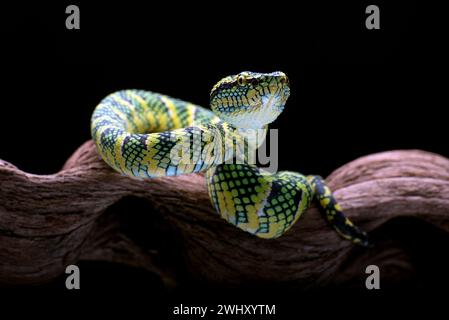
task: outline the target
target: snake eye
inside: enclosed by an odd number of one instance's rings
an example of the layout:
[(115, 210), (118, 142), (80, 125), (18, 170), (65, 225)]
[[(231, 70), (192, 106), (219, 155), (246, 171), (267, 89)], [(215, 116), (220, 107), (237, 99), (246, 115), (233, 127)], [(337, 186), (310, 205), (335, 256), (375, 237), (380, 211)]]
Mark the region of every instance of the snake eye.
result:
[(280, 79), (280, 83), (283, 84), (287, 84), (288, 86), (289, 82), (289, 81), (287, 77), (285, 76), (284, 76)]
[(239, 75), (237, 79), (237, 83), (241, 86), (245, 85), (246, 83), (246, 77), (243, 75)]

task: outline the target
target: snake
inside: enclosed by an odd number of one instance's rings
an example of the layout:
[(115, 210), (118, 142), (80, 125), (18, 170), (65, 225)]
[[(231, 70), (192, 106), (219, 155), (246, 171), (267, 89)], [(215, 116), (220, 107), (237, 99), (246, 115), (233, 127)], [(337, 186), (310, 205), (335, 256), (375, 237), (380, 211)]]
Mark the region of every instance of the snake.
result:
[[(287, 232), (314, 203), (330, 225), (345, 239), (363, 246), (370, 246), (367, 234), (354, 225), (344, 214), (341, 207), (322, 177), (315, 175), (306, 176), (296, 172), (286, 171), (272, 172), (259, 168), (251, 155), (263, 145), (270, 124), (282, 113), (290, 94), (290, 82), (285, 73), (279, 71), (267, 73), (245, 71), (223, 78), (214, 85), (210, 93), (210, 109), (159, 93), (137, 89), (121, 90), (108, 95), (94, 109), (91, 119), (91, 133), (98, 152), (106, 163), (121, 174), (136, 178), (152, 178), (204, 172), (209, 196), (217, 214), (236, 227), (260, 238), (271, 239), (280, 237)], [(290, 149), (295, 148), (292, 142)]]

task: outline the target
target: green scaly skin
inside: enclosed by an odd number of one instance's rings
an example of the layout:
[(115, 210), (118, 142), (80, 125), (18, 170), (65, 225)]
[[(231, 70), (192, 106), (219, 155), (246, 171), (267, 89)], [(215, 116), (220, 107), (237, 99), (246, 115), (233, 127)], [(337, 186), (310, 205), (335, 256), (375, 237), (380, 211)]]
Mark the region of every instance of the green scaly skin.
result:
[[(276, 119), (283, 110), (290, 93), (288, 77), (282, 72), (265, 73), (243, 72), (223, 79), (213, 87), (210, 95), (212, 111), (194, 104), (153, 92), (138, 90), (126, 90), (113, 93), (102, 100), (93, 113), (91, 123), (92, 137), (102, 158), (114, 169), (128, 176), (147, 178), (185, 174), (206, 171), (207, 185), (211, 200), (221, 217), (241, 229), (262, 238), (275, 238), (284, 234), (301, 216), (315, 199), (329, 223), (345, 238), (357, 244), (368, 245), (368, 237), (347, 219), (324, 181), (318, 176), (304, 176), (298, 173), (285, 171), (274, 174), (269, 174), (253, 165), (247, 152), (257, 149), (265, 138), (267, 125)], [(236, 154), (237, 162), (231, 163)]]

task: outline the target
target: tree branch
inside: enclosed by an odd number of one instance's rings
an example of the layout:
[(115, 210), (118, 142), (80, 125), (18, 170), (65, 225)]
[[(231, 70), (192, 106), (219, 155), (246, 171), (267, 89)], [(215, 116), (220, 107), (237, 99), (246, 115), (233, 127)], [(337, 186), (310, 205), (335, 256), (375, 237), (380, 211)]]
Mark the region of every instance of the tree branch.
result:
[[(367, 156), (344, 165), (326, 178), (348, 216), (360, 227), (370, 232), (376, 243), (375, 249), (358, 248), (340, 238), (326, 223), (315, 208), (311, 208), (292, 229), (279, 239), (267, 240), (256, 238), (230, 225), (216, 214), (209, 200), (203, 175), (195, 174), (146, 180), (133, 179), (114, 172), (99, 158), (92, 141), (88, 141), (77, 150), (59, 173), (43, 176), (26, 173), (7, 162), (0, 160), (0, 285), (34, 284), (52, 280), (64, 272), (66, 266), (81, 260), (102, 260), (140, 267), (159, 274), (166, 284), (173, 285), (187, 278), (213, 286), (260, 285), (266, 284), (305, 288), (309, 286), (357, 283), (364, 274), (362, 267), (372, 263), (381, 264), (392, 277), (399, 273), (409, 275), (416, 271), (414, 263), (407, 253), (399, 235), (385, 226), (398, 217), (413, 217), (422, 226), (430, 224), (441, 230), (446, 235), (449, 231), (449, 160), (438, 155), (422, 151), (391, 151)], [(399, 231), (408, 229), (401, 221)], [(426, 241), (435, 241), (429, 236)]]

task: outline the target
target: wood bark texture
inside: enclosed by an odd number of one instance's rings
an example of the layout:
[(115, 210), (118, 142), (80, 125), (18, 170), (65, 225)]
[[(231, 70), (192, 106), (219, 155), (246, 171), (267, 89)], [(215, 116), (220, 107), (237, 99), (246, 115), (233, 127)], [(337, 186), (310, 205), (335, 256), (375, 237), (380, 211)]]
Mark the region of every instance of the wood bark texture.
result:
[(53, 280), (64, 273), (66, 266), (82, 260), (107, 261), (145, 269), (158, 274), (167, 285), (172, 286), (187, 280), (218, 287), (254, 287), (267, 285), (297, 288), (339, 285), (362, 286), (366, 277), (365, 267), (370, 264), (378, 264), (387, 280), (395, 281), (414, 277), (418, 272), (424, 246), (436, 247), (449, 233), (449, 160), (439, 155), (417, 150), (384, 152), (363, 157), (349, 163), (336, 170), (326, 179), (349, 218), (369, 233), (376, 245), (370, 249), (361, 248), (341, 239), (313, 207), (282, 237), (271, 240), (259, 239), (236, 228), (220, 218), (212, 206), (207, 193), (204, 175), (198, 174), (143, 180), (123, 176), (109, 168), (99, 157), (92, 141), (88, 141), (69, 158), (61, 171), (51, 175), (35, 175), (24, 172), (8, 162), (0, 160), (0, 284), (6, 286), (37, 284)]

